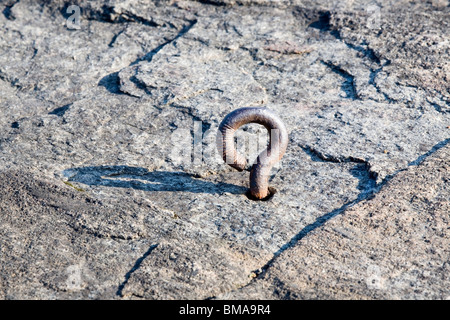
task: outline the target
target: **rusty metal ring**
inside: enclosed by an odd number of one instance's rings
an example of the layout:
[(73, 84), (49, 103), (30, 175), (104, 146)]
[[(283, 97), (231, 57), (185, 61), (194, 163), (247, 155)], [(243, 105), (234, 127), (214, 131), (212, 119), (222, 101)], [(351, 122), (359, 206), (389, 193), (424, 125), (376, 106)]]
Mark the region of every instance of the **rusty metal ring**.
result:
[(250, 123), (255, 123), (263, 125), (269, 131), (269, 144), (267, 148), (259, 154), (255, 163), (251, 166), (250, 173), (250, 195), (257, 199), (263, 199), (270, 195), (268, 181), (271, 169), (282, 157), (286, 150), (288, 142), (288, 134), (285, 126), (281, 119), (273, 112), (265, 107), (247, 107), (234, 110), (225, 117), (219, 126), (219, 131), (217, 137), (217, 147), (223, 158), (226, 163), (239, 171), (247, 170), (247, 160), (242, 155), (238, 153), (234, 145), (234, 134), (240, 126)]

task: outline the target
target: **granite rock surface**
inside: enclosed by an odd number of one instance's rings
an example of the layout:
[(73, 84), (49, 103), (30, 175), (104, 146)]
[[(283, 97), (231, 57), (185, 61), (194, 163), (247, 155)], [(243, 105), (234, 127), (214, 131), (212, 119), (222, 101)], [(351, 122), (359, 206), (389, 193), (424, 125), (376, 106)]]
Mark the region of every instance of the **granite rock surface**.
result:
[[(8, 0), (0, 2), (0, 297), (4, 299), (260, 299), (442, 299), (450, 297), (448, 271), (449, 263), (450, 9), (449, 1), (283, 1), (255, 0), (161, 1), (50, 1)], [(268, 202), (247, 199), (248, 174), (227, 167), (216, 150), (215, 139), (218, 123), (232, 110), (247, 106), (266, 106), (280, 115), (289, 130), (289, 146), (281, 162), (273, 168), (270, 184), (277, 192)], [(267, 134), (259, 125), (247, 125), (237, 132), (238, 149), (252, 161), (266, 146)]]

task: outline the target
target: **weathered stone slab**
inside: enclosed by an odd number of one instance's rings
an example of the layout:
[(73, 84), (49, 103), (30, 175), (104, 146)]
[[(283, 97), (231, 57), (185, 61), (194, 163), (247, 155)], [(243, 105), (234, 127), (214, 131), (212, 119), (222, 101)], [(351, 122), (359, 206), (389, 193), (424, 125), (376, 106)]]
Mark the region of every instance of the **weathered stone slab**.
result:
[[(252, 279), (264, 269), (282, 261), (318, 221), (325, 226), (354, 206), (387, 188), (386, 183), (406, 173), (448, 143), (450, 132), (449, 94), (448, 5), (438, 1), (416, 4), (408, 2), (320, 1), (219, 0), (215, 1), (72, 1), (80, 10), (79, 20), (65, 1), (6, 1), (0, 4), (0, 153), (1, 195), (2, 253), (1, 293), (3, 298), (194, 298), (222, 297), (231, 292), (251, 298), (250, 288), (269, 284), (282, 291), (282, 283)], [(223, 163), (215, 148), (215, 129), (226, 114), (239, 107), (266, 105), (280, 115), (288, 127), (290, 142), (283, 160), (274, 170), (269, 184), (278, 191), (268, 202), (247, 199), (248, 173), (237, 173)], [(248, 125), (237, 133), (240, 148), (252, 161), (265, 146), (267, 135), (258, 125)], [(386, 295), (403, 298), (426, 296), (388, 287)], [(434, 297), (443, 296), (437, 284), (417, 282)], [(314, 297), (315, 288), (304, 291), (289, 289), (293, 297)], [(66, 288), (72, 270), (82, 285)], [(426, 184), (440, 186), (440, 178), (429, 173)], [(353, 297), (379, 297), (363, 290)], [(406, 196), (408, 191), (399, 184), (398, 197)], [(315, 297), (325, 297), (321, 290), (318, 286)], [(283, 297), (264, 290), (272, 298)]]
[(417, 166), (411, 166), (399, 173), (390, 181), (375, 196), (356, 205), (345, 212), (324, 224), (319, 223), (298, 242), (279, 256), (268, 266), (266, 272), (244, 288), (220, 297), (228, 299), (238, 298), (271, 299), (450, 299), (449, 261), (450, 183), (450, 148), (448, 144), (435, 153), (423, 163)]

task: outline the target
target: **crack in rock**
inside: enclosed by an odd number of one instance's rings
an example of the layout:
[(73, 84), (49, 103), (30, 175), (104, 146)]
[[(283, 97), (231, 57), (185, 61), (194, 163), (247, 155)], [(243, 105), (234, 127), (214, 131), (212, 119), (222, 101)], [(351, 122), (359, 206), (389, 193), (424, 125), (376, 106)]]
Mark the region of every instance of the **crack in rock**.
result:
[(189, 21), (189, 24), (183, 27), (181, 31), (174, 37), (168, 40), (155, 48), (143, 56), (137, 59), (129, 65), (132, 66), (142, 61), (146, 61), (151, 62), (154, 55), (155, 55), (165, 47), (170, 44), (174, 42), (178, 39), (182, 37), (194, 27), (198, 20), (191, 20), (193, 21)]
[(125, 32), (127, 28), (125, 27), (113, 36), (109, 44), (108, 43), (108, 47), (112, 48), (117, 40), (117, 38)]
[(324, 152), (319, 151), (311, 146), (307, 145), (300, 145), (301, 148), (307, 153), (311, 156), (314, 156), (324, 161), (329, 162), (337, 163), (350, 162), (361, 163), (365, 164), (369, 167), (369, 163), (366, 160), (349, 156), (350, 157), (340, 156), (335, 156), (322, 153)]
[[(160, 25), (152, 20), (147, 19), (143, 17), (129, 11), (117, 12), (114, 6), (103, 5), (100, 10), (95, 9), (90, 7), (83, 8), (87, 20), (91, 20), (105, 22), (107, 23), (120, 24), (132, 22), (141, 24), (152, 27), (157, 27)], [(67, 10), (63, 10), (64, 13)]]
[(150, 246), (148, 250), (138, 259), (135, 262), (135, 263), (131, 269), (126, 273), (124, 281), (120, 284), (117, 290), (116, 295), (124, 298), (123, 291), (131, 276), (135, 271), (139, 269), (142, 263), (152, 252), (159, 244), (153, 244), (155, 245)]
[(11, 11), (14, 6), (20, 2), (20, 0), (16, 0), (16, 1), (10, 4), (5, 5), (5, 7), (3, 11), (2, 12), (6, 19), (11, 20), (11, 21), (15, 20), (15, 18)]
[(344, 69), (340, 66), (332, 63), (333, 62), (321, 60), (321, 64), (322, 63), (328, 67), (335, 73), (339, 75), (345, 79), (344, 83), (342, 84), (341, 89), (347, 94), (346, 98), (353, 99), (351, 100), (356, 100), (360, 99), (358, 95), (357, 90), (355, 84), (355, 77), (346, 70)]
[(61, 107), (59, 107), (55, 109), (48, 113), (50, 115), (57, 115), (58, 117), (62, 117), (69, 109), (72, 105), (72, 103), (65, 105)]

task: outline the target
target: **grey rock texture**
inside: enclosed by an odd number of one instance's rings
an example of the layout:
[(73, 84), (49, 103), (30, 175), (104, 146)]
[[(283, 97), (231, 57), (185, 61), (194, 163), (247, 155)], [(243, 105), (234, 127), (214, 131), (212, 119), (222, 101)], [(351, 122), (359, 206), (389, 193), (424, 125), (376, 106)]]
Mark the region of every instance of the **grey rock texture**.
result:
[(291, 247), (278, 256), (267, 268), (265, 273), (240, 290), (221, 296), (230, 299), (243, 298), (274, 299), (449, 299), (449, 244), (450, 180), (450, 148), (448, 144), (420, 165), (411, 167), (399, 173), (391, 180), (375, 195), (363, 201), (326, 223), (319, 221), (311, 227), (308, 235), (291, 243)]
[[(449, 247), (450, 35), (450, 6), (448, 1), (272, 1), (267, 0), (185, 1), (23, 1), (0, 2), (0, 249), (0, 297), (4, 299), (233, 299), (238, 298), (345, 299), (442, 299), (450, 296), (448, 279)], [(266, 105), (285, 121), (290, 137), (288, 149), (269, 182), (278, 191), (268, 202), (247, 199), (248, 173), (237, 173), (223, 163), (215, 148), (216, 129), (223, 117), (235, 108)], [(237, 133), (238, 146), (252, 160), (265, 146), (266, 132), (256, 125), (247, 125)]]

